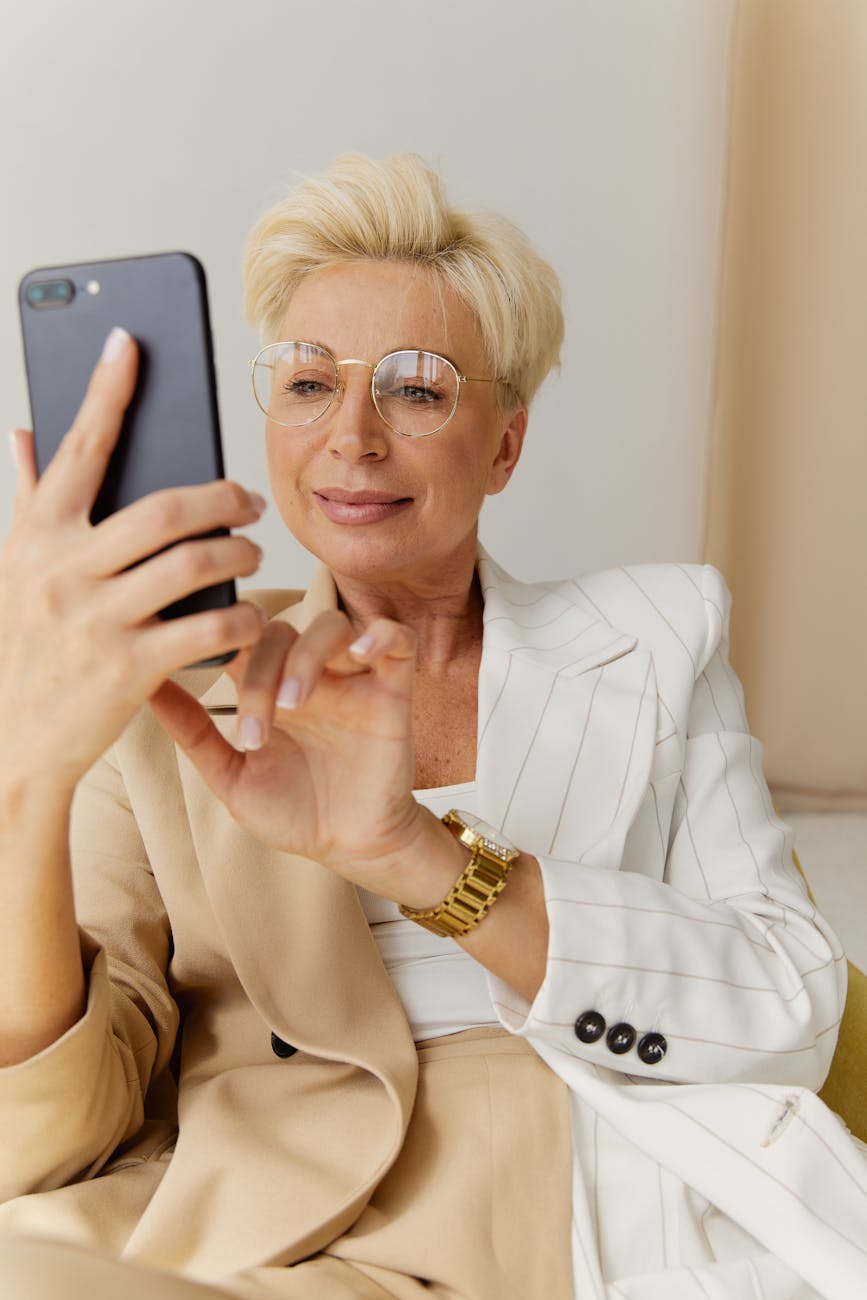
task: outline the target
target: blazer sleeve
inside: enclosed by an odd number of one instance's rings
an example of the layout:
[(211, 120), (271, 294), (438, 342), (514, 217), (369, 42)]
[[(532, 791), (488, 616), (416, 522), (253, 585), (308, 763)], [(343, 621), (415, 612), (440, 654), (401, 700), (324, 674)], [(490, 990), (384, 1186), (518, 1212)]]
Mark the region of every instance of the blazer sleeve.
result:
[(78, 788), (73, 810), (71, 841), (76, 902), (87, 982), (87, 1002), (84, 1017), (56, 1042), (29, 1060), (0, 1070), (0, 1201), (34, 1191), (51, 1189), (97, 1174), (120, 1143), (134, 1135), (144, 1122), (148, 1088), (170, 1065), (179, 1016), (165, 979), (171, 943), (168, 920), (135, 823), (118, 768), (110, 754), (95, 766)]
[[(728, 593), (719, 572), (709, 566), (698, 570), (708, 632), (689, 705), (660, 879), (643, 866), (647, 827), (660, 834), (657, 793), (651, 785), (645, 800), (657, 815), (638, 817), (619, 872), (543, 856), (540, 860), (550, 928), (546, 976), (532, 1005), (491, 974), (488, 978), (494, 1007), (505, 1028), (575, 1057), (640, 1078), (681, 1082), (763, 1081), (820, 1088), (829, 1068), (846, 995), (846, 962), (837, 938), (811, 902), (793, 859), (790, 831), (776, 815), (762, 771), (762, 745), (749, 734), (740, 685), (728, 661)], [(616, 1025), (635, 1031), (632, 1045), (620, 1055), (612, 1050), (607, 1033)], [(575, 1022), (587, 1011), (596, 1014), (590, 1029), (604, 1028), (591, 1043), (579, 1039)], [(642, 1060), (641, 1043), (655, 1034), (656, 1060)]]

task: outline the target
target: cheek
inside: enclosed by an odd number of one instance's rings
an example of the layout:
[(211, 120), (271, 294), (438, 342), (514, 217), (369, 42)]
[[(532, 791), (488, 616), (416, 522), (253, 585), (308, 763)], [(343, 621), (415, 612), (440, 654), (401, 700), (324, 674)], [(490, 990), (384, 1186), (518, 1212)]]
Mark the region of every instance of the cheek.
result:
[(269, 474), (274, 488), (299, 483), (316, 454), (318, 444), (314, 439), (295, 436), (287, 437), (285, 429), (269, 425), (266, 429), (266, 455)]
[(478, 518), (486, 497), (485, 489), (488, 475), (476, 459), (468, 457), (456, 457), (437, 467), (438, 472), (434, 473), (432, 468), (424, 489), (425, 505), (424, 513), (428, 520), (435, 520), (437, 528), (442, 534), (453, 534), (463, 536)]
[(266, 433), (266, 457), (272, 498), (286, 524), (291, 528), (298, 522), (303, 504), (303, 497), (299, 490), (299, 483), (307, 458), (301, 453), (303, 449), (296, 443), (288, 441), (279, 430), (276, 434)]
[(483, 502), (491, 474), (490, 462), (485, 453), (472, 439), (468, 438), (456, 443), (442, 462), (437, 476), (439, 491), (457, 502)]

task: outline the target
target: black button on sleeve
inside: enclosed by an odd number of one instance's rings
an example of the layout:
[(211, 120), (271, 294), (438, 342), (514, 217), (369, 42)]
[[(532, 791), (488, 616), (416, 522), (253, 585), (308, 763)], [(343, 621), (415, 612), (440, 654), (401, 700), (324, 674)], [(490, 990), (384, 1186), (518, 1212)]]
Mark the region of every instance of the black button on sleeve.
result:
[(636, 1035), (635, 1028), (626, 1022), (620, 1022), (610, 1028), (606, 1037), (607, 1046), (612, 1053), (619, 1055), (624, 1054), (629, 1051), (635, 1042)]
[(637, 1050), (638, 1057), (646, 1064), (651, 1065), (658, 1064), (666, 1054), (667, 1048), (667, 1041), (663, 1035), (656, 1032), (648, 1032), (640, 1039)]
[(598, 1041), (605, 1032), (606, 1022), (603, 1016), (598, 1011), (588, 1010), (583, 1013), (576, 1019), (574, 1031), (577, 1038), (581, 1041), (588, 1044)]
[(276, 1033), (272, 1032), (270, 1041), (272, 1049), (275, 1055), (282, 1059), (290, 1057), (296, 1053), (298, 1049), (291, 1044), (281, 1039)]

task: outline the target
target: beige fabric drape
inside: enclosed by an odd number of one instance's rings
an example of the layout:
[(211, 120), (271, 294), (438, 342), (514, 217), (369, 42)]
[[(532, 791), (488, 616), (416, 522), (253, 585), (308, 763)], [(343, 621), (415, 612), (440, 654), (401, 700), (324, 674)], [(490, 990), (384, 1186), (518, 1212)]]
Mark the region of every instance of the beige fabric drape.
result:
[(745, 684), (752, 728), (766, 745), (766, 771), (781, 808), (867, 808), (867, 407), (867, 4), (862, 0), (739, 0), (734, 25), (729, 173), (720, 301), (720, 345), (711, 448), (705, 557), (722, 569), (735, 595), (731, 657)]

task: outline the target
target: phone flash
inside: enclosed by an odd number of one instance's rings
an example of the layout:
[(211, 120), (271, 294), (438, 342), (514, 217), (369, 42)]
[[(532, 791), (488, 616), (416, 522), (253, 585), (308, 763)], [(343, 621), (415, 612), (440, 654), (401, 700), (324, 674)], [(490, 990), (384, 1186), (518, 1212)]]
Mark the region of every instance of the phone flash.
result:
[(100, 283), (96, 280), (89, 280), (85, 286), (86, 292), (91, 295), (97, 295), (100, 291)]

